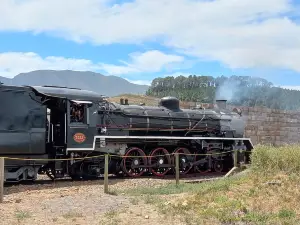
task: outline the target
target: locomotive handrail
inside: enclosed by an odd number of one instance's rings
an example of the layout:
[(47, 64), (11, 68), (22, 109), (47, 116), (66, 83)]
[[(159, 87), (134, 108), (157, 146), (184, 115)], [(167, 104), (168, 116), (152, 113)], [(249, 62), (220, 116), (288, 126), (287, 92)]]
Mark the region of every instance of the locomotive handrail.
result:
[[(141, 118), (149, 117), (151, 118), (165, 120), (165, 119), (180, 120), (184, 119), (189, 120), (193, 120), (198, 121), (198, 119), (196, 119), (188, 117), (179, 117), (173, 118), (170, 116), (164, 116), (144, 115), (140, 115), (122, 112), (121, 109), (115, 110), (109, 110), (103, 109), (105, 110), (98, 109), (98, 113), (105, 112), (113, 112), (115, 114), (120, 114), (124, 116), (130, 116), (134, 115), (134, 117)], [(215, 115), (217, 114), (204, 114), (206, 115), (208, 120), (225, 120), (220, 118), (222, 117), (214, 118), (210, 116), (212, 115), (217, 116)], [(187, 114), (192, 112), (188, 112), (183, 111), (181, 112)], [(228, 115), (231, 115), (229, 112)], [(148, 110), (143, 110), (146, 111)], [(228, 114), (223, 114), (226, 115)], [(229, 118), (228, 120), (230, 120)], [(119, 110), (121, 111), (118, 111)], [(171, 112), (172, 114), (172, 111)]]

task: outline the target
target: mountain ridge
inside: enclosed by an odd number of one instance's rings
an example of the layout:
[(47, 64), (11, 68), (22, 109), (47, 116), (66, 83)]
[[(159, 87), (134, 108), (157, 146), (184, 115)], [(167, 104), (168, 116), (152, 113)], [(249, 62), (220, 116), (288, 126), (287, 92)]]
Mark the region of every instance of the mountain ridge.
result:
[(63, 86), (73, 88), (78, 88), (92, 91), (108, 96), (114, 96), (126, 93), (139, 94), (145, 94), (149, 86), (145, 85), (134, 84), (120, 77), (112, 75), (107, 76), (99, 73), (88, 71), (59, 70), (37, 70), (25, 73), (21, 73), (12, 78), (8, 78), (0, 76), (0, 82), (10, 85), (16, 85), (20, 86), (24, 85), (37, 86), (49, 85), (54, 86)]

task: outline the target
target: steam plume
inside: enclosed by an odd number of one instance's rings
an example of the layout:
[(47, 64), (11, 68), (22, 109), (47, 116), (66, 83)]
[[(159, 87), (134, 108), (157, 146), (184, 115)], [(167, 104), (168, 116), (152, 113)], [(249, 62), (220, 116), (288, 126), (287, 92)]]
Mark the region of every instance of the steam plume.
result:
[(241, 82), (236, 80), (228, 79), (217, 88), (215, 96), (215, 100), (226, 100), (229, 102), (233, 102), (231, 101), (237, 100), (237, 94), (239, 90), (241, 87)]

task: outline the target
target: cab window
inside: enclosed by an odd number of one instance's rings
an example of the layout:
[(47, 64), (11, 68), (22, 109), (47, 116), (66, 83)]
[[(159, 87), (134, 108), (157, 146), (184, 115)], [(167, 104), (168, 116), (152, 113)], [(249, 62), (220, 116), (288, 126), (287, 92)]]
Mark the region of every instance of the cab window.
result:
[(86, 109), (84, 104), (82, 104), (72, 103), (70, 106), (70, 122), (73, 123), (86, 123)]

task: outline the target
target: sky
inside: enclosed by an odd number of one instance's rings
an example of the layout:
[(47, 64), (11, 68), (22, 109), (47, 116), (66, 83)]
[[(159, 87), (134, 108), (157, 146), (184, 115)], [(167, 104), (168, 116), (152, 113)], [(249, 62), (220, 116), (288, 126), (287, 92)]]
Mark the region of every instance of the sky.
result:
[(119, 76), (137, 84), (150, 84), (153, 79), (157, 77), (189, 75), (229, 76), (233, 75), (262, 77), (278, 86), (300, 90), (300, 0), (115, 0), (0, 0), (0, 76), (12, 78), (20, 73), (46, 69), (61, 70), (94, 71), (102, 74)]

